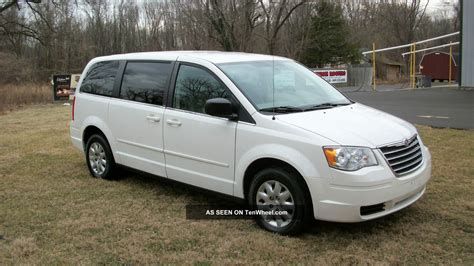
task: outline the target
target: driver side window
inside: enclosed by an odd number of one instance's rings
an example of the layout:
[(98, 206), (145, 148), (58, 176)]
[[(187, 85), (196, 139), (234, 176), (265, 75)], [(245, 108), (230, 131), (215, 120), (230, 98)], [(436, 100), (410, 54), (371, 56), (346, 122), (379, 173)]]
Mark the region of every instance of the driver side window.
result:
[(179, 109), (201, 113), (204, 113), (204, 106), (207, 100), (213, 98), (231, 98), (225, 87), (213, 76), (205, 70), (197, 67), (186, 65), (181, 65), (177, 76), (173, 101), (173, 107)]

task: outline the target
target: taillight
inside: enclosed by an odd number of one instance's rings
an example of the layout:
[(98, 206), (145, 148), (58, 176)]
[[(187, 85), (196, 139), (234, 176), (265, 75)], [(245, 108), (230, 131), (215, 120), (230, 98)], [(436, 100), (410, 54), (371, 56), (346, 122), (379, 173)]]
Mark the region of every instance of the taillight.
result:
[(74, 95), (72, 105), (72, 120), (74, 121), (75, 104), (76, 98)]

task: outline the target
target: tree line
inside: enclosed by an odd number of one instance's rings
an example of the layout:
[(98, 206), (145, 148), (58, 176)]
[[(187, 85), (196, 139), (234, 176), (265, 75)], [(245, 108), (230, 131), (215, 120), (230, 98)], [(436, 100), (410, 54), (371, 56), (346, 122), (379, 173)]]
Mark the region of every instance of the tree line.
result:
[[(433, 16), (426, 13), (426, 2), (417, 0), (128, 0), (9, 0), (0, 2), (0, 83), (35, 81), (46, 81), (54, 73), (80, 73), (89, 60), (97, 56), (130, 52), (176, 50), (209, 50), (240, 51), (280, 55), (296, 59), (311, 67), (361, 62), (361, 50), (371, 48), (374, 41), (378, 47), (397, 45), (452, 32), (459, 29), (459, 4), (453, 7), (454, 16), (439, 14)], [(401, 56), (399, 51), (387, 54), (397, 59)]]

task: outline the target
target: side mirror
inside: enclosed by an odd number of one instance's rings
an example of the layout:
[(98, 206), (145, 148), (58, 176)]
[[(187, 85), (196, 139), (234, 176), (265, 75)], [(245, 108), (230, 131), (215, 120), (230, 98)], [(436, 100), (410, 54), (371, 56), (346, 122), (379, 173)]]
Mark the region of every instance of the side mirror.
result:
[(208, 100), (207, 99), (205, 106), (205, 113), (214, 116), (220, 117), (227, 118), (231, 120), (235, 120), (239, 117), (233, 111), (233, 106), (231, 102), (227, 99), (223, 98), (213, 98)]

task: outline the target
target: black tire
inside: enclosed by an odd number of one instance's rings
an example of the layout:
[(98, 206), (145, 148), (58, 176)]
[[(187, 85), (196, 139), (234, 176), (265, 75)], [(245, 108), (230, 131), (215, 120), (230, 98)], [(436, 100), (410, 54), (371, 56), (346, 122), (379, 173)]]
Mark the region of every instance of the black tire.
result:
[[(257, 194), (260, 188), (266, 186), (263, 184), (272, 184), (276, 185), (276, 181), (285, 187), (282, 191), (289, 190), (294, 206), (292, 213), (292, 219), (288, 219), (289, 223), (285, 225), (284, 223), (279, 226), (277, 226), (270, 224), (271, 221), (266, 221), (263, 216), (256, 217), (257, 224), (265, 230), (283, 235), (294, 235), (302, 232), (312, 218), (312, 205), (309, 193), (299, 174), (289, 169), (281, 167), (270, 168), (264, 169), (256, 173), (249, 189), (247, 197), (251, 206), (256, 209), (257, 203)], [(277, 187), (273, 187), (274, 190)], [(280, 201), (279, 197), (277, 200)]]
[[(107, 141), (104, 136), (97, 134), (93, 134), (87, 141), (85, 152), (85, 156), (87, 165), (91, 175), (94, 177), (99, 178), (111, 180), (115, 179), (114, 176), (114, 172), (116, 167), (112, 152), (110, 147)], [(91, 150), (91, 146), (99, 147), (95, 153)], [(101, 161), (100, 166), (97, 167), (93, 165), (93, 160), (97, 165), (99, 160)], [(102, 158), (105, 158), (105, 164), (103, 163)], [(90, 154), (95, 154), (91, 159)], [(103, 150), (103, 156), (101, 154)]]

